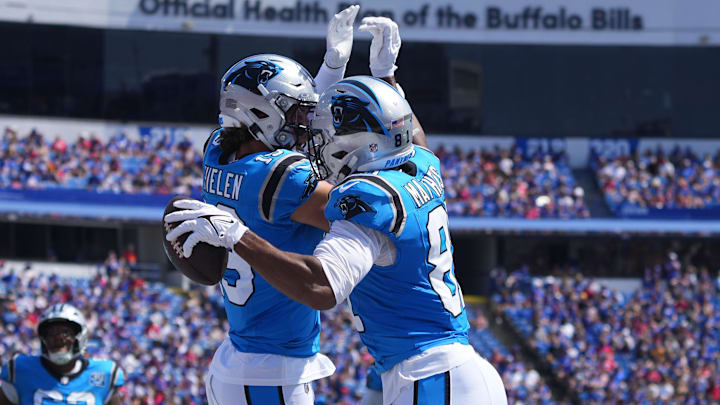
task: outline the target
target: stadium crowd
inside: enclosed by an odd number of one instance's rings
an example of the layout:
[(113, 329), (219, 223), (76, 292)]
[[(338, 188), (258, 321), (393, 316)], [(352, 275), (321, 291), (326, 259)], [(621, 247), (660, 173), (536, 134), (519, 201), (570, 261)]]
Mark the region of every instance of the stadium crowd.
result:
[(162, 137), (131, 139), (126, 133), (118, 133), (105, 142), (93, 134), (81, 133), (73, 143), (58, 137), (51, 141), (35, 130), (22, 137), (13, 127), (6, 127), (0, 143), (0, 188), (23, 188), (36, 189), (59, 188), (94, 190), (101, 192), (124, 193), (187, 194), (201, 187), (202, 175), (202, 158), (190, 140), (184, 137), (177, 139), (169, 134)]
[[(22, 137), (13, 128), (7, 127), (4, 132), (0, 146), (0, 188), (22, 188), (37, 189), (56, 188), (79, 189), (118, 193), (187, 194), (200, 189), (202, 157), (187, 138), (176, 139), (172, 136), (132, 139), (122, 132), (105, 141), (91, 134), (83, 133), (73, 142), (69, 143), (58, 137), (51, 141), (35, 130)], [(442, 163), (446, 188), (448, 209), (451, 214), (466, 216), (495, 216), (529, 218), (582, 218), (590, 216), (583, 199), (584, 190), (575, 184), (564, 154), (538, 153), (528, 158), (515, 149), (474, 150), (448, 149), (442, 146), (435, 150)]]
[[(175, 136), (132, 138), (120, 132), (106, 141), (83, 131), (73, 143), (58, 137), (51, 140), (35, 130), (24, 136), (11, 127), (6, 127), (0, 142), (0, 188), (46, 189), (51, 188), (81, 189), (115, 193), (188, 194), (200, 188), (202, 157), (189, 139)], [(576, 184), (564, 153), (537, 153), (527, 157), (516, 148), (470, 149), (440, 146), (435, 151), (442, 164), (449, 213), (458, 216), (511, 217), (532, 219), (539, 218), (588, 218), (590, 214), (584, 200), (584, 189)], [(676, 146), (669, 154), (660, 149), (630, 156), (607, 157), (591, 153), (591, 164), (609, 207), (617, 214), (626, 207), (666, 209), (685, 208), (697, 209), (720, 204), (720, 152), (702, 157)]]
[(549, 153), (537, 152), (529, 157), (524, 156), (516, 147), (505, 149), (497, 147), (491, 150), (467, 150), (456, 147), (451, 149), (441, 146), (434, 151), (441, 161), (445, 186), (448, 211), (451, 215), (498, 217), (512, 217), (532, 219), (541, 218), (585, 218), (590, 216), (589, 211), (584, 202), (584, 190), (576, 184), (568, 164), (565, 153)]
[(595, 154), (591, 155), (591, 165), (596, 174), (598, 182), (611, 209), (617, 212), (624, 206), (663, 209), (688, 208), (693, 209), (703, 208), (720, 202), (720, 150), (713, 155), (707, 154), (701, 157), (689, 149), (683, 150), (677, 145), (669, 154), (658, 147), (654, 152), (650, 150), (630, 156), (605, 157)]
[[(30, 265), (19, 267), (0, 262), (0, 358), (4, 362), (14, 352), (39, 354), (39, 341), (35, 335), (39, 316), (48, 305), (59, 302), (70, 302), (86, 314), (90, 337), (87, 350), (90, 355), (115, 359), (126, 372), (126, 383), (120, 391), (126, 404), (205, 404), (204, 376), (213, 354), (225, 336), (228, 327), (219, 291), (212, 288), (194, 289), (186, 293), (176, 293), (163, 284), (147, 282), (133, 273), (125, 255), (110, 254), (95, 276), (89, 279), (79, 279), (39, 273)], [(354, 330), (351, 311), (343, 304), (330, 311), (322, 312), (321, 351), (329, 355), (337, 367), (336, 374), (315, 384), (316, 405), (356, 405), (364, 393), (366, 377), (373, 361)], [(506, 382), (509, 398), (526, 399), (525, 403), (552, 404), (549, 390), (537, 373), (525, 365), (500, 344), (494, 343), (495, 353), (487, 351), (488, 322), (480, 310), (468, 307), (472, 326), (471, 341), (481, 353), (493, 361)]]
[(609, 289), (601, 283), (578, 274), (559, 277), (530, 277), (527, 267), (507, 275), (499, 272), (495, 282), (499, 287), (493, 299), (518, 331), (527, 337), (530, 344), (550, 365), (559, 380), (567, 381), (569, 388), (583, 404), (629, 403), (642, 404), (701, 404), (720, 403), (720, 277), (703, 266), (683, 265), (676, 253), (670, 252), (666, 261), (645, 267), (641, 287), (628, 294)]

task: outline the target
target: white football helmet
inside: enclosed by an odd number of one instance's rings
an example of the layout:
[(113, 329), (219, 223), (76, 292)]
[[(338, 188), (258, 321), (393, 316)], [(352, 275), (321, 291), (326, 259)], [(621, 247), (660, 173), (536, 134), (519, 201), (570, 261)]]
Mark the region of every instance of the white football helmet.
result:
[(290, 58), (272, 54), (261, 54), (244, 58), (231, 67), (221, 78), (219, 123), (221, 127), (233, 127), (246, 126), (254, 138), (260, 141), (273, 150), (280, 148), (290, 149), (295, 146), (298, 137), (305, 135), (314, 108), (318, 100), (314, 79), (304, 67)]
[[(41, 342), (42, 357), (57, 365), (62, 365), (82, 355), (86, 347), (88, 336), (88, 331), (85, 319), (81, 312), (74, 306), (67, 304), (56, 304), (46, 310), (40, 319), (37, 329)], [(75, 340), (71, 351), (60, 353), (50, 353), (45, 341), (46, 333), (45, 329), (49, 324), (56, 322), (69, 322), (75, 329)]]
[(310, 159), (319, 177), (335, 185), (352, 173), (394, 168), (408, 161), (413, 153), (412, 139), (413, 133), (412, 111), (406, 100), (390, 85), (384, 81), (368, 76), (353, 76), (340, 81), (329, 87), (320, 97), (312, 122), (312, 134), (308, 147)]

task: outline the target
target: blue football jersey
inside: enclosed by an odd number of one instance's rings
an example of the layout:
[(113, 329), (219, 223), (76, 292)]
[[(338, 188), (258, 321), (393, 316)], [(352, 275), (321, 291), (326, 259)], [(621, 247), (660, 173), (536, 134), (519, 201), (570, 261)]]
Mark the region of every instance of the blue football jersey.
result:
[(41, 356), (30, 356), (18, 354), (3, 366), (0, 378), (14, 386), (17, 392), (20, 405), (55, 405), (59, 404), (90, 405), (101, 405), (114, 394), (116, 388), (124, 384), (124, 377), (122, 369), (112, 360), (98, 360), (94, 359), (84, 360), (83, 369), (75, 375), (65, 376), (54, 375), (43, 365)]
[(402, 170), (389, 170), (351, 175), (332, 190), (325, 212), (328, 220), (347, 220), (381, 232), (393, 241), (397, 249), (397, 259), (392, 266), (373, 266), (369, 272), (355, 287), (349, 297), (361, 338), (374, 358), (379, 372), (384, 372), (399, 362), (435, 346), (458, 342), (468, 344), (467, 332), (469, 327), (461, 291), (455, 277), (443, 182), (440, 173), (440, 162), (431, 151), (416, 146), (414, 155)]
[[(319, 229), (292, 221), (290, 217), (297, 208), (305, 202), (317, 186), (317, 181), (306, 158), (300, 154), (286, 150), (248, 155), (230, 163), (222, 164), (218, 130), (211, 137), (204, 155), (203, 197), (207, 203), (213, 204), (234, 214), (256, 233), (280, 249), (303, 254), (311, 254), (325, 233)], [(230, 326), (230, 338), (236, 349), (242, 352), (276, 354), (293, 357), (310, 357), (319, 351), (320, 318), (318, 312), (287, 297), (269, 284), (235, 253), (230, 252), (228, 267), (221, 282), (226, 311)]]

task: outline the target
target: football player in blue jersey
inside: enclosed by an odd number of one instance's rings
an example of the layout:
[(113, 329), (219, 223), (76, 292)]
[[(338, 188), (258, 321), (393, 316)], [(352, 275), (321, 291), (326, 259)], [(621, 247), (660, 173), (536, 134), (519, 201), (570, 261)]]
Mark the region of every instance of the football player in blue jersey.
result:
[[(264, 54), (247, 57), (236, 64), (223, 76), (220, 100), (220, 121), (222, 126), (211, 135), (205, 148), (203, 162), (203, 197), (206, 202), (239, 218), (272, 243), (294, 252), (309, 254), (321, 239), (329, 224), (317, 207), (325, 203), (330, 185), (318, 181), (305, 155), (292, 151), (299, 136), (306, 132), (311, 112), (318, 98), (312, 76), (296, 61), (277, 55)], [(206, 393), (210, 404), (294, 404), (311, 405), (315, 400), (310, 382), (333, 374), (335, 367), (329, 359), (319, 352), (320, 321), (318, 312), (287, 297), (265, 281), (240, 256), (231, 252), (225, 273), (220, 283), (230, 328), (229, 335), (215, 353), (206, 378)]]
[(328, 309), (349, 298), (361, 338), (376, 361), (377, 371), (381, 374), (384, 404), (506, 404), (507, 400), (501, 378), (493, 366), (475, 352), (468, 342), (468, 324), (461, 289), (455, 277), (451, 243), (440, 162), (430, 150), (413, 145), (413, 116), (410, 106), (395, 88), (376, 78), (360, 76), (344, 79), (329, 87), (320, 97), (312, 123), (315, 133), (310, 141), (311, 159), (320, 177), (334, 184), (324, 212), (332, 227), (311, 255), (280, 250), (233, 216), (211, 205), (188, 200), (175, 203), (182, 210), (166, 215), (166, 222), (184, 221), (166, 236), (170, 241), (185, 233), (191, 232), (183, 248), (186, 256), (190, 255), (194, 244), (201, 241), (231, 249), (241, 257), (267, 282), (294, 300), (316, 309)]
[(106, 404), (118, 405), (122, 403), (117, 388), (124, 384), (123, 370), (112, 360), (85, 359), (82, 355), (85, 349), (88, 333), (84, 317), (74, 306), (67, 304), (58, 304), (51, 307), (43, 314), (38, 325), (38, 333), (41, 343), (42, 355), (38, 356), (15, 354), (4, 365), (0, 374), (0, 405), (77, 404), (95, 405)]

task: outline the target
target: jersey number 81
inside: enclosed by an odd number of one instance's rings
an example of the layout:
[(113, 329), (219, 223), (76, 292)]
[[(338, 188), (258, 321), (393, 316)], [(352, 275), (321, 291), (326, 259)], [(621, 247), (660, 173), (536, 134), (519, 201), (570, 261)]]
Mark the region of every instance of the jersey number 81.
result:
[(440, 205), (430, 211), (428, 218), (427, 228), (429, 239), (429, 246), (427, 262), (435, 267), (429, 274), (430, 283), (434, 291), (438, 294), (445, 309), (455, 317), (459, 316), (464, 311), (464, 301), (460, 287), (455, 277), (453, 270), (452, 246), (450, 237), (447, 213), (443, 205)]

